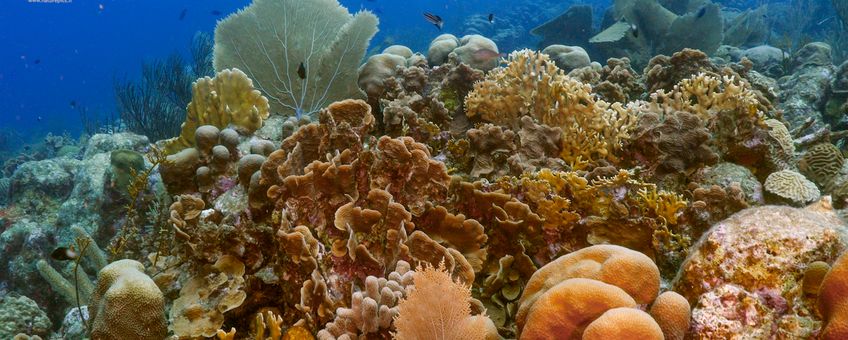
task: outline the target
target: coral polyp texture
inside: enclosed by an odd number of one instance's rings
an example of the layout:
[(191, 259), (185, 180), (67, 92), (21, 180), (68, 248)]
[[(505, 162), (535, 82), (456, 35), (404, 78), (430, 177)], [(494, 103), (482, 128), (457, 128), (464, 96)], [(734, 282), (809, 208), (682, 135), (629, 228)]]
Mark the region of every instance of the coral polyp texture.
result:
[[(571, 6), (550, 0), (517, 1), (491, 14), (460, 15), (475, 2), (430, 9), (417, 24), (400, 16), (385, 20), (377, 39), (377, 16), (404, 2), (368, 1), (354, 14), (335, 0), (254, 0), (240, 11), (220, 16), (213, 39), (193, 47), (193, 65), (171, 60), (146, 66), (141, 87), (119, 89), (122, 110), (149, 111), (137, 122), (118, 121), (91, 131), (81, 140), (52, 134), (14, 156), (2, 148), (18, 139), (0, 128), (0, 339), (323, 339), (848, 339), (848, 224), (848, 166), (845, 162), (848, 64), (832, 65), (848, 56), (845, 46), (806, 41), (809, 32), (844, 41), (840, 18), (846, 6), (836, 1), (832, 12), (823, 1), (789, 1), (751, 9), (744, 1), (617, 0), (603, 13), (592, 3)], [(807, 22), (803, 31), (785, 31), (808, 15), (826, 12), (832, 17)], [(172, 120), (184, 122), (147, 137), (124, 131), (156, 130)], [(37, 74), (42, 69), (23, 56), (20, 63)], [(195, 20), (195, 10), (186, 10), (178, 18)], [(390, 28), (402, 20), (403, 31)]]

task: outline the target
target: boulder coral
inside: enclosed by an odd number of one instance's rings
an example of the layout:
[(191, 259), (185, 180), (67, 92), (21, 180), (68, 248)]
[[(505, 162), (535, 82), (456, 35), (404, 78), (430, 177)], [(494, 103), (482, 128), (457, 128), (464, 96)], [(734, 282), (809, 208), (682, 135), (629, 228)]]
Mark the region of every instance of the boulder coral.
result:
[(822, 332), (821, 337), (828, 340), (835, 339), (843, 339), (848, 337), (848, 325), (845, 324), (848, 319), (848, 305), (845, 300), (845, 296), (848, 286), (848, 257), (843, 254), (833, 262), (832, 268), (827, 273), (822, 280), (817, 302), (818, 310), (821, 314), (823, 318)]
[[(688, 305), (667, 301), (676, 297), (665, 292), (662, 299), (657, 299), (660, 283), (659, 271), (652, 261), (643, 254), (623, 247), (608, 245), (597, 245), (576, 251), (555, 260), (536, 271), (528, 282), (522, 295), (516, 319), (521, 339), (546, 339), (553, 335), (559, 338), (580, 339), (600, 339), (628, 334), (643, 339), (664, 339), (664, 333), (682, 338), (682, 331), (669, 325), (689, 318)], [(638, 309), (639, 305), (651, 304), (655, 299), (652, 316)]]
[[(89, 305), (92, 339), (100, 340), (113, 339), (164, 339), (168, 332), (167, 321), (165, 317), (165, 302), (163, 294), (154, 282), (144, 272), (144, 267), (141, 263), (131, 260), (121, 260), (111, 263), (102, 269), (98, 275), (98, 283)], [(132, 313), (132, 317), (128, 317), (127, 313)]]
[(768, 337), (780, 334), (790, 337), (810, 337), (818, 328), (818, 321), (810, 314), (814, 307), (809, 300), (805, 300), (801, 279), (808, 263), (816, 261), (832, 262), (845, 248), (846, 226), (834, 212), (827, 198), (804, 209), (784, 206), (764, 206), (748, 208), (713, 226), (694, 247), (689, 258), (684, 262), (672, 284), (673, 289), (681, 294), (693, 305), (692, 334), (705, 337), (725, 338), (738, 334), (750, 334), (757, 337)]

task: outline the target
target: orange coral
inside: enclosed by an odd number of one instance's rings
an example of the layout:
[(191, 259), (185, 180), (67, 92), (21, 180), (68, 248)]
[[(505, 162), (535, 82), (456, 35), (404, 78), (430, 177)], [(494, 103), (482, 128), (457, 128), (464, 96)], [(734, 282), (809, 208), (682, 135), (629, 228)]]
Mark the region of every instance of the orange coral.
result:
[(659, 325), (646, 313), (640, 310), (632, 308), (623, 308), (619, 307), (610, 309), (605, 312), (599, 317), (593, 321), (585, 328), (582, 339), (589, 340), (623, 339), (627, 338), (645, 340), (661, 340), (665, 339)]
[(471, 293), (468, 286), (453, 281), (443, 265), (438, 268), (428, 265), (423, 268), (419, 267), (413, 276), (414, 288), (410, 294), (398, 304), (398, 315), (394, 322), (397, 332), (392, 335), (394, 339), (442, 339), (447, 340), (486, 339), (490, 329), (487, 324), (491, 322), (488, 318), (472, 316), (470, 307)]
[(662, 330), (665, 340), (682, 340), (689, 328), (690, 320), (690, 306), (687, 300), (681, 295), (672, 291), (668, 291), (659, 295), (650, 308), (650, 314), (654, 319)]
[(819, 292), (818, 303), (818, 308), (823, 317), (824, 323), (822, 330), (822, 338), (827, 340), (844, 339), (848, 338), (848, 300), (844, 299), (848, 291), (848, 257), (844, 253), (833, 263), (832, 268), (827, 274), (822, 282)]

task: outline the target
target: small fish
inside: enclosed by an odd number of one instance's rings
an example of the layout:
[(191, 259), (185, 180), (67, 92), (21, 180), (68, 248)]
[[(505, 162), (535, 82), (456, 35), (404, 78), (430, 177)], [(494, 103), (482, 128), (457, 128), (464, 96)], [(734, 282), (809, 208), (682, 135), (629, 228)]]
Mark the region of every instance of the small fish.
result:
[(706, 7), (702, 7), (698, 12), (696, 16), (698, 19), (704, 16), (706, 12)]
[(78, 255), (73, 248), (63, 247), (59, 247), (54, 250), (51, 254), (51, 258), (59, 261), (63, 261), (74, 260), (78, 257)]
[(305, 66), (303, 62), (301, 62), (297, 70), (297, 73), (301, 80), (306, 79), (306, 70)]
[(104, 11), (105, 7), (102, 3), (98, 5), (98, 8), (100, 12)]
[(43, 119), (42, 116), (38, 116), (37, 119), (40, 123)]
[(491, 12), (488, 16), (488, 20), (490, 24), (494, 24), (494, 14), (492, 13)]
[(36, 64), (40, 64), (41, 62), (41, 60), (39, 59), (37, 59), (32, 63)]
[(188, 9), (186, 8), (184, 8), (180, 13), (178, 19), (179, 20), (181, 21), (182, 20), (186, 17)]
[(638, 38), (639, 36), (639, 32), (638, 28), (635, 24), (631, 24), (631, 26), (630, 26), (632, 34), (633, 34), (634, 38)]
[(441, 17), (437, 15), (435, 15), (431, 13), (425, 12), (423, 14), (426, 20), (437, 27), (440, 30), (442, 30), (444, 23)]
[(76, 108), (77, 104), (75, 100), (71, 100), (69, 104), (71, 108)]
[(835, 18), (834, 16), (830, 16), (832, 17), (825, 18), (825, 19), (818, 22), (817, 25), (818, 26), (819, 26)]
[(222, 14), (222, 12), (218, 10), (212, 10), (210, 13), (213, 15), (218, 16)]
[(495, 58), (499, 57), (503, 57), (506, 55), (503, 53), (499, 53), (490, 49), (486, 48), (481, 49), (476, 51), (472, 54), (475, 60), (484, 61), (488, 61)]

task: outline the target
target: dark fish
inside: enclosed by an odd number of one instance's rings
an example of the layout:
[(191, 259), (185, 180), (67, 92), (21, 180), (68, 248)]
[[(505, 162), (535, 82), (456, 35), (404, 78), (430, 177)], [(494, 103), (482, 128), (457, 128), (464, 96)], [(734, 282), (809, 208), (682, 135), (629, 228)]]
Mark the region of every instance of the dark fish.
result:
[(423, 14), (426, 20), (437, 27), (441, 31), (444, 24), (444, 23), (441, 17), (437, 15), (435, 15), (431, 13), (425, 12)]
[(217, 16), (222, 14), (222, 12), (218, 10), (212, 10), (210, 13)]
[(76, 108), (77, 104), (75, 100), (71, 100), (69, 104), (71, 108)]
[(51, 254), (51, 258), (59, 261), (63, 261), (74, 260), (79, 256), (72, 248), (63, 247), (59, 247), (54, 250)]
[(302, 80), (306, 78), (306, 70), (305, 66), (302, 61), (297, 69), (297, 73), (300, 78)]
[(178, 20), (182, 20), (186, 17), (188, 9), (183, 9), (180, 13), (178, 19)]
[(36, 59), (34, 62), (34, 64), (40, 64), (41, 62), (41, 60), (40, 59)]
[(638, 38), (639, 36), (639, 31), (637, 26), (633, 24), (631, 24), (631, 30), (634, 37), (634, 38)]
[(702, 7), (698, 12), (696, 16), (696, 18), (700, 18), (704, 16), (706, 12), (706, 7)]
[(495, 14), (491, 13), (488, 15), (488, 19), (489, 23), (493, 24), (494, 22), (494, 15)]

